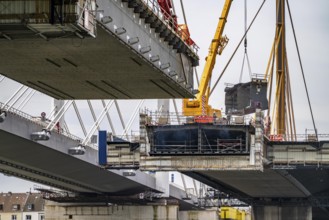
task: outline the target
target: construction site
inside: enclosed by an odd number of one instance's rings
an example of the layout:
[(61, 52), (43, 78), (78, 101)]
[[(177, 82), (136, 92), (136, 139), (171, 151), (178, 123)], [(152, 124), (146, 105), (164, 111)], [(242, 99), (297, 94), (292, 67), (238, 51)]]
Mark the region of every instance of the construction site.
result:
[[(170, 0), (0, 0), (0, 88), (2, 94), (0, 98), (0, 172), (7, 176), (11, 176), (41, 184), (34, 187), (45, 201), (38, 214), (24, 206), (34, 207), (32, 203), (15, 202), (4, 194), (0, 209), (0, 218), (16, 220), (19, 216), (27, 220), (99, 219), (210, 220), (329, 220), (329, 135), (322, 129), (328, 129), (326, 120), (318, 118), (320, 110), (312, 105), (315, 92), (326, 94), (325, 88), (310, 86), (306, 79), (321, 77), (321, 69), (309, 74), (306, 70), (301, 47), (304, 37), (298, 38), (297, 33), (309, 30), (298, 30), (292, 13), (301, 10), (293, 0), (262, 0), (258, 1), (238, 0), (225, 0), (213, 2)], [(212, 29), (211, 34), (194, 29), (193, 21), (203, 23), (199, 30)], [(206, 39), (212, 40), (199, 44), (193, 37), (194, 33)], [(258, 30), (260, 21), (270, 21), (273, 27), (267, 23)], [(216, 15), (207, 12), (216, 5)], [(321, 112), (326, 113), (326, 107), (321, 100)], [(217, 19), (206, 20), (207, 13)], [(271, 42), (267, 47), (262, 45)]]

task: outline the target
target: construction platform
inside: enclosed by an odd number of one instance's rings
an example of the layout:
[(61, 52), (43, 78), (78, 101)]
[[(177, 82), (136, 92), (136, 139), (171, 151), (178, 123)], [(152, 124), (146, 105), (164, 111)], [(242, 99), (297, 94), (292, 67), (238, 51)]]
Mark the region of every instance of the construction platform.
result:
[[(191, 98), (193, 86), (193, 67), (198, 65), (197, 45), (189, 45), (182, 34), (178, 29), (171, 27), (169, 21), (164, 18), (159, 10), (148, 5), (149, 1), (135, 1), (135, 5), (128, 1), (98, 1), (96, 7), (95, 0), (84, 0), (76, 2), (66, 1), (30, 1), (1, 1), (0, 8), (1, 13), (0, 20), (0, 57), (0, 74), (47, 94), (57, 99), (143, 99), (166, 98)], [(64, 10), (61, 17), (60, 10)]]
[(238, 116), (232, 116), (229, 120), (207, 117), (203, 118), (195, 117), (179, 118), (173, 115), (146, 113), (141, 113), (141, 123), (140, 128), (144, 128), (147, 135), (146, 154), (141, 154), (139, 166), (141, 170), (148, 171), (158, 170), (163, 171), (179, 171), (186, 175), (240, 200), (256, 206), (289, 205), (320, 207), (328, 207), (328, 184), (329, 172), (328, 141), (318, 141), (313, 134), (301, 136), (295, 141), (284, 141), (291, 139), (278, 135), (267, 137), (264, 133), (264, 120), (261, 110), (257, 109), (254, 117), (249, 119)]
[(189, 123), (191, 124), (179, 125), (153, 126), (147, 126), (147, 132), (150, 145), (150, 155), (187, 155), (230, 155), (228, 154), (234, 155), (249, 154), (250, 138), (250, 134), (255, 132), (254, 127), (247, 125), (218, 125), (210, 123)]

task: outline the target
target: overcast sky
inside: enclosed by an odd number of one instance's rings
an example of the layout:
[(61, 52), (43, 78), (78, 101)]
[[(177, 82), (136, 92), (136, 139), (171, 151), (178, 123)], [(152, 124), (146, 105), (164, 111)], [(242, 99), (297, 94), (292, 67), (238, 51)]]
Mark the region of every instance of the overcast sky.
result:
[[(327, 96), (329, 91), (328, 87), (329, 77), (329, 53), (329, 0), (312, 1), (308, 0), (289, 0), (290, 4), (306, 78), (317, 127), (320, 133), (329, 133), (329, 119), (328, 115), (329, 105)], [(185, 10), (190, 31), (192, 37), (199, 47), (200, 65), (197, 71), (201, 74), (209, 45), (212, 40), (224, 0), (205, 0), (201, 1), (191, 0), (185, 0)], [(248, 34), (248, 52), (253, 73), (264, 74), (268, 60), (274, 36), (275, 26), (275, 0), (267, 0), (258, 18)], [(287, 19), (287, 44), (289, 65), (291, 77), (297, 129), (297, 133), (304, 133), (306, 128), (312, 128), (311, 120), (297, 56), (289, 21)], [(230, 40), (222, 55), (218, 57), (213, 76), (214, 81), (224, 67), (244, 32), (244, 0), (234, 0), (232, 6), (224, 32)], [(218, 108), (224, 108), (224, 83), (237, 83), (240, 77), (243, 55), (243, 48), (240, 48), (210, 100), (213, 107)], [(22, 181), (14, 177), (6, 177), (0, 173), (0, 191), (7, 191), (24, 192), (33, 187), (33, 183)], [(33, 115), (38, 115), (43, 111), (50, 112), (50, 98), (38, 93), (27, 106), (25, 110)], [(9, 80), (5, 80), (0, 86), (1, 92), (0, 101), (4, 103), (17, 88), (17, 84)], [(262, 2), (262, 0), (248, 0), (248, 19), (249, 23)], [(139, 101), (120, 101), (120, 105), (125, 111), (124, 117), (127, 122), (134, 108), (124, 108), (124, 106), (136, 106)], [(183, 23), (179, 0), (174, 0), (179, 18), (179, 23)], [(75, 119), (70, 128), (80, 134), (82, 133)], [(148, 101), (143, 105), (151, 109), (155, 108), (155, 101)], [(87, 103), (80, 103), (80, 111), (87, 111)], [(249, 75), (245, 68), (243, 81), (249, 81)], [(108, 124), (104, 123), (102, 129), (108, 129)], [(90, 113), (86, 120), (92, 122)], [(117, 115), (114, 109), (111, 115)], [(117, 116), (114, 122), (119, 123)]]

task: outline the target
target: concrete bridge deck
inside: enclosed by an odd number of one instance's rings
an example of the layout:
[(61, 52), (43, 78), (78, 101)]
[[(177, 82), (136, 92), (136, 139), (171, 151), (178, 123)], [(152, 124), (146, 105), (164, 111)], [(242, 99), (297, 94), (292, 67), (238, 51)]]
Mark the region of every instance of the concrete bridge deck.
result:
[[(23, 113), (8, 111), (7, 117), (0, 125), (0, 172), (46, 185), (73, 192), (80, 193), (89, 193), (98, 195), (117, 196), (117, 197), (134, 195), (147, 192), (161, 193), (161, 189), (157, 187), (155, 178), (152, 176), (140, 171), (136, 171), (136, 175), (128, 177), (124, 175), (122, 170), (110, 171), (99, 168), (97, 161), (97, 150), (87, 146), (85, 155), (77, 156), (68, 155), (68, 149), (77, 146), (81, 140), (73, 136), (66, 136), (53, 132), (49, 141), (37, 142), (30, 140), (30, 136), (32, 132), (40, 131), (43, 127), (37, 122), (33, 122), (26, 117)], [(196, 197), (192, 196), (190, 200), (183, 200), (186, 196), (186, 192), (170, 184), (169, 198), (178, 199), (182, 209), (190, 209), (195, 206)]]
[[(242, 126), (233, 124), (229, 126), (210, 123), (206, 124), (166, 125), (158, 125), (148, 124), (148, 134), (150, 155), (141, 157), (140, 170), (159, 170), (164, 171), (177, 170), (220, 191), (225, 192), (251, 205), (263, 208), (256, 212), (261, 216), (266, 207), (292, 206), (297, 207), (312, 207), (314, 215), (329, 216), (329, 141), (312, 140), (307, 137), (299, 141), (270, 141), (263, 133), (262, 124), (257, 121), (248, 125), (254, 128), (254, 132), (249, 133), (245, 130), (247, 149), (242, 155), (240, 151), (220, 152), (217, 148), (231, 149), (229, 144), (223, 146), (222, 139), (230, 141), (238, 139), (233, 131)], [(198, 128), (207, 127), (216, 131), (216, 133), (207, 132), (196, 132), (192, 135), (185, 135), (184, 128), (190, 132), (193, 126)], [(273, 208), (273, 212), (285, 219), (279, 209)], [(189, 151), (192, 145), (201, 151)], [(294, 218), (299, 219), (298, 215), (303, 213), (302, 208)], [(154, 149), (158, 151), (157, 154), (151, 154)], [(221, 137), (222, 132), (227, 137)], [(272, 216), (268, 213), (267, 217)], [(261, 217), (257, 219), (265, 219)]]
[[(97, 1), (97, 9), (91, 8), (88, 13), (83, 11), (71, 17), (79, 17), (77, 21), (70, 19), (65, 22), (52, 24), (44, 18), (43, 13), (50, 16), (45, 5), (45, 11), (41, 12), (35, 1), (2, 1), (0, 8), (3, 14), (0, 18), (0, 57), (0, 74), (47, 94), (58, 99), (144, 99), (193, 97), (192, 91), (193, 85), (193, 66), (198, 65), (198, 57), (195, 50), (183, 40), (182, 36), (161, 17), (161, 12), (152, 9), (143, 1), (138, 1), (142, 8), (137, 12), (127, 1)], [(88, 17), (93, 26), (91, 27), (84, 25), (83, 17)], [(20, 17), (27, 18), (23, 23)], [(28, 10), (23, 10), (27, 3)], [(142, 17), (141, 12), (147, 13)], [(41, 3), (46, 4), (47, 0)], [(36, 15), (40, 19), (35, 19)]]

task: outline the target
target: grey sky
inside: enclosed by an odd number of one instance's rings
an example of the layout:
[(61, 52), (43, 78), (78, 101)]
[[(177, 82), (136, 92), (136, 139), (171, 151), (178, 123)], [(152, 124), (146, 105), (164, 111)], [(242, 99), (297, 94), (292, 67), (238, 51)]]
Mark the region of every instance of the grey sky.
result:
[[(329, 67), (329, 59), (328, 55), (329, 47), (329, 14), (327, 9), (329, 8), (329, 1), (323, 0), (314, 1), (302, 0), (289, 0), (305, 73), (315, 117), (319, 133), (328, 133), (329, 129), (327, 125), (329, 121), (327, 114), (329, 108), (327, 101), (329, 75), (327, 71)], [(198, 70), (201, 74), (205, 57), (216, 27), (223, 1), (203, 0), (205, 1), (185, 1), (185, 8), (189, 27), (192, 37), (201, 48), (199, 53), (201, 60)], [(274, 36), (275, 26), (275, 1), (271, 0), (267, 0), (262, 11), (248, 34), (248, 52), (251, 64), (252, 72), (257, 73), (264, 74), (269, 56)], [(289, 65), (292, 83), (293, 94), (297, 127), (297, 133), (303, 133), (306, 128), (312, 128), (311, 120), (304, 88), (292, 34), (289, 21), (287, 16), (287, 45)], [(213, 75), (213, 79), (217, 79), (217, 77), (225, 65), (243, 34), (244, 28), (244, 15), (243, 0), (237, 0), (232, 2), (232, 8), (229, 15), (227, 24), (224, 32), (230, 40), (222, 55), (217, 58), (216, 66)], [(224, 107), (224, 83), (234, 83), (238, 82), (242, 64), (243, 52), (243, 48), (240, 48), (213, 95), (210, 101), (213, 107), (220, 108)], [(261, 0), (248, 1), (248, 20), (250, 22), (256, 11), (263, 1)], [(245, 68), (244, 80), (248, 80), (248, 73)]]
[[(289, 0), (290, 4), (307, 81), (315, 118), (319, 133), (329, 133), (329, 119), (328, 115), (329, 105), (327, 100), (329, 76), (327, 72), (329, 68), (329, 58), (327, 54), (329, 50), (329, 15), (328, 11), (329, 1), (325, 0), (310, 1), (306, 0)], [(221, 10), (224, 1), (205, 0), (198, 1), (184, 0), (187, 20), (192, 38), (199, 46), (200, 65), (198, 69), (198, 74), (202, 72), (205, 57), (208, 52), (208, 48), (214, 33)], [(269, 56), (274, 36), (275, 26), (275, 0), (268, 0), (248, 36), (248, 51), (251, 63), (251, 68), (254, 73), (264, 74)], [(305, 128), (312, 128), (311, 120), (304, 89), (290, 25), (287, 20), (287, 44), (289, 64), (292, 84), (297, 129), (297, 133), (304, 133)], [(244, 15), (243, 0), (235, 0), (232, 5), (225, 31), (230, 41), (222, 56), (218, 57), (213, 77), (216, 79), (234, 50), (244, 31)], [(234, 83), (238, 82), (241, 69), (244, 48), (240, 48), (210, 100), (213, 107), (218, 108), (224, 108), (224, 83)], [(13, 177), (6, 177), (0, 173), (0, 191), (27, 191), (34, 185)], [(25, 110), (31, 114), (38, 115), (43, 111), (50, 112), (50, 99), (44, 95), (38, 93)], [(17, 87), (16, 83), (6, 80), (4, 85), (0, 83), (1, 94), (0, 101), (4, 103)], [(121, 101), (120, 105), (124, 113), (125, 120), (127, 122), (133, 110), (130, 106), (136, 106), (138, 101)], [(248, 1), (248, 19), (249, 23), (263, 0)], [(81, 135), (82, 133), (71, 110), (66, 118), (73, 123), (72, 129)], [(174, 0), (180, 23), (183, 23), (178, 0)], [(144, 105), (151, 109), (155, 108), (155, 101), (147, 101)], [(90, 124), (92, 120), (90, 113), (85, 113), (85, 120)], [(80, 103), (81, 112), (87, 110), (86, 103)], [(245, 68), (244, 81), (248, 81), (248, 73)], [(102, 123), (102, 129), (108, 129), (108, 123)], [(119, 123), (118, 117), (115, 116), (115, 123)], [(117, 115), (113, 108), (111, 115)], [(95, 110), (100, 113), (100, 108)]]

